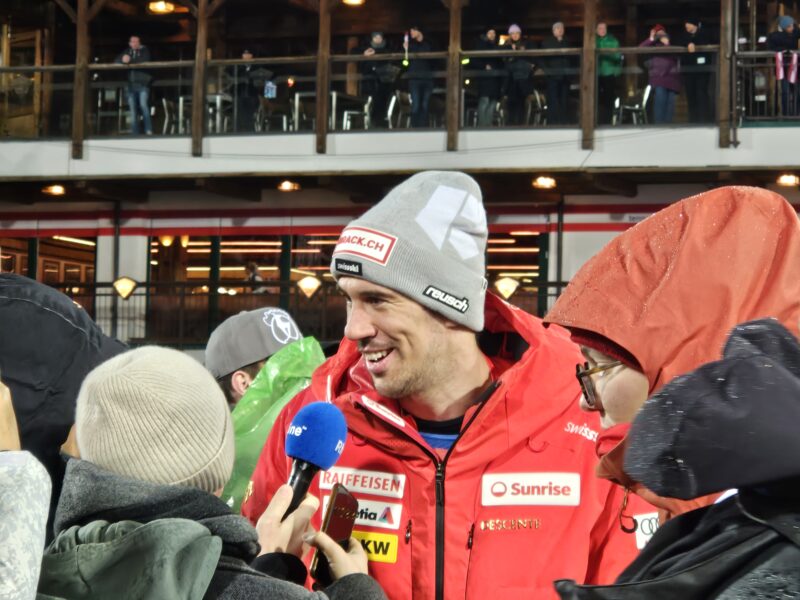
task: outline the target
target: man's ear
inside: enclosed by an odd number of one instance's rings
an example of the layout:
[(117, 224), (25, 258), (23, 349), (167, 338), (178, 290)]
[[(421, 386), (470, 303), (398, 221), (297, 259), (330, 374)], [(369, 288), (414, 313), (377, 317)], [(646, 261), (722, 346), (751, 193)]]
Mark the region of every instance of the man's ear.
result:
[(239, 397), (243, 396), (246, 391), (252, 382), (252, 379), (249, 374), (242, 370), (238, 370), (233, 373), (231, 377), (231, 387), (234, 394)]

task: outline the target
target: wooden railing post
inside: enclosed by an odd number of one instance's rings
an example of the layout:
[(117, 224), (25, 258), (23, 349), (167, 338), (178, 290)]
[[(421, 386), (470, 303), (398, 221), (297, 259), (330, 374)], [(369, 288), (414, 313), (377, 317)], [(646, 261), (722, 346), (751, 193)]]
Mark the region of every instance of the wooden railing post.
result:
[(208, 21), (208, 0), (197, 0), (197, 23), (196, 48), (193, 79), (191, 129), (192, 143), (192, 155), (196, 157), (202, 156), (202, 147), (204, 132), (204, 125), (206, 110), (205, 92), (206, 60)]
[(450, 29), (447, 64), (446, 103), (447, 151), (454, 151), (458, 150), (458, 138), (460, 119), (461, 76), (460, 71), (462, 8), (462, 0), (450, 0)]
[(717, 108), (717, 113), (719, 132), (719, 148), (727, 148), (731, 146), (731, 136), (732, 90), (733, 44), (733, 38), (734, 0), (721, 0), (719, 63), (719, 90)]
[(89, 0), (78, 0), (77, 4), (76, 25), (76, 53), (73, 92), (72, 131), (72, 150), (71, 154), (73, 159), (83, 159), (83, 143), (85, 138), (86, 112), (88, 96), (88, 74), (89, 52), (88, 26), (89, 22)]
[(596, 75), (596, 36), (597, 0), (586, 0), (584, 4), (584, 28), (582, 58), (581, 62), (580, 101), (580, 119), (582, 131), (582, 149), (589, 150), (594, 148), (595, 117), (597, 80)]
[(330, 56), (331, 34), (331, 5), (329, 0), (319, 0), (319, 25), (318, 48), (316, 76), (316, 151), (320, 154), (326, 153), (326, 149), (329, 115), (330, 81), (330, 71), (331, 67)]

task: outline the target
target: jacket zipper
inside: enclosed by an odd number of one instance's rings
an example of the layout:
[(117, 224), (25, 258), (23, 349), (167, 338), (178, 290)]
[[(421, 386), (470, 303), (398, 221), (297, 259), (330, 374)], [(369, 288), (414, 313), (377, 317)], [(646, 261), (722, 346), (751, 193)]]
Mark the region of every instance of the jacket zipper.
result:
[(437, 455), (423, 448), (428, 455), (432, 458), (436, 466), (435, 486), (436, 520), (435, 560), (436, 570), (435, 576), (436, 600), (444, 600), (444, 576), (445, 554), (444, 542), (445, 530), (445, 489), (444, 485), (446, 464), (456, 444), (475, 420), (488, 399), (500, 385), (500, 381), (493, 381), (476, 400), (477, 407), (471, 418), (464, 426), (456, 439), (446, 453), (443, 459), (439, 461)]

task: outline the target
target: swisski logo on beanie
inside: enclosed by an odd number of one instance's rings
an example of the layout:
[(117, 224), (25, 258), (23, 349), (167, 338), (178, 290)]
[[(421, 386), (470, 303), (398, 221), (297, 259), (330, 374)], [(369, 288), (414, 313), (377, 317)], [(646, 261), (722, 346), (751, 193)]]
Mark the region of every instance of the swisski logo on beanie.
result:
[(343, 254), (349, 254), (361, 257), (384, 266), (387, 265), (398, 238), (382, 232), (362, 227), (348, 227), (343, 231), (338, 240), (332, 256)]
[(466, 313), (469, 308), (469, 302), (467, 298), (458, 298), (438, 288), (429, 285), (422, 294), (453, 309), (454, 309), (463, 314)]
[(351, 261), (339, 258), (335, 258), (334, 261), (334, 269), (341, 273), (352, 275), (363, 276), (361, 263), (355, 261)]

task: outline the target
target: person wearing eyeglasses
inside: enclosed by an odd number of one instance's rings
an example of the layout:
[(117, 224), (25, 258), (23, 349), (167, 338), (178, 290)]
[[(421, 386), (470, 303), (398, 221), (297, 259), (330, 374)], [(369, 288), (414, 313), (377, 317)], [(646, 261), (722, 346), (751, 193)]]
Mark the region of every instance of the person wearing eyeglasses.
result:
[(598, 476), (618, 483), (658, 507), (660, 521), (715, 502), (719, 493), (686, 500), (658, 496), (624, 471), (624, 460), (630, 423), (654, 394), (676, 377), (720, 358), (725, 340), (734, 325), (766, 317), (775, 318), (796, 336), (800, 325), (800, 222), (793, 207), (780, 195), (760, 188), (724, 187), (674, 203), (615, 238), (581, 268), (545, 318), (545, 323), (564, 326), (570, 331), (572, 340), (580, 345), (586, 361), (575, 368), (582, 391), (581, 407), (599, 414), (604, 431), (597, 438)]

